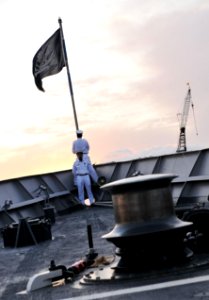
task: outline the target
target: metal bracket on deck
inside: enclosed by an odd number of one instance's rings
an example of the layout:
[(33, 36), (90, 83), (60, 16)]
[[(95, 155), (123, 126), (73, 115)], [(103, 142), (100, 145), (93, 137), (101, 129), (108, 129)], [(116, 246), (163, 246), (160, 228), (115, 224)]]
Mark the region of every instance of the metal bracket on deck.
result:
[(62, 276), (62, 269), (57, 269), (53, 271), (47, 271), (36, 274), (30, 278), (27, 284), (26, 290), (28, 291), (26, 292), (30, 292), (44, 287), (51, 286), (54, 278), (57, 278)]

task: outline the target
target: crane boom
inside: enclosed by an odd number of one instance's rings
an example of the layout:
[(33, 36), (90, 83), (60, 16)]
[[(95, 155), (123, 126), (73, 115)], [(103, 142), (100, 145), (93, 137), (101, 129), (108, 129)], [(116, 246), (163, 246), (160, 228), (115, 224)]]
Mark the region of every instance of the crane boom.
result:
[(180, 128), (182, 128), (186, 127), (186, 124), (188, 119), (189, 109), (191, 101), (191, 90), (189, 86), (185, 100), (183, 110), (181, 121)]
[(188, 89), (187, 94), (185, 98), (184, 104), (183, 111), (181, 115), (180, 128), (180, 133), (179, 138), (178, 147), (176, 152), (182, 152), (187, 150), (186, 143), (186, 125), (188, 117), (190, 104), (191, 104), (191, 89), (188, 83)]

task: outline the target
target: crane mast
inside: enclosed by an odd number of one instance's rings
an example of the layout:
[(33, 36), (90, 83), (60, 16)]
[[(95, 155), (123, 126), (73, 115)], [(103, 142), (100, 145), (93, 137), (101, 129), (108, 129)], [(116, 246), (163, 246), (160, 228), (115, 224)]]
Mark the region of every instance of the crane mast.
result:
[(185, 98), (183, 110), (182, 114), (179, 115), (181, 115), (180, 126), (180, 133), (179, 138), (178, 147), (176, 152), (182, 152), (187, 151), (186, 142), (186, 125), (188, 117), (190, 104), (193, 106), (193, 105), (191, 102), (191, 89), (188, 83), (188, 89), (187, 94)]

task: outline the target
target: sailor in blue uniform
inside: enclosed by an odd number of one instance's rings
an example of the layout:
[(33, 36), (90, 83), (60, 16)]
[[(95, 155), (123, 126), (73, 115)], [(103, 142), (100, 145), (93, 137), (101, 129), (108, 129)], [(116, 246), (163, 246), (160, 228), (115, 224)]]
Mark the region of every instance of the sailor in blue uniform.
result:
[(88, 141), (86, 139), (82, 138), (83, 134), (83, 131), (81, 130), (77, 130), (76, 132), (77, 138), (78, 139), (74, 141), (72, 147), (72, 152), (75, 154), (79, 152), (82, 152), (83, 153), (83, 157), (86, 158), (86, 156), (88, 156), (89, 151), (90, 147)]
[(82, 152), (78, 152), (76, 161), (74, 162), (72, 171), (74, 176), (74, 182), (77, 186), (78, 190), (78, 194), (79, 200), (81, 203), (81, 204), (85, 205), (84, 199), (85, 201), (84, 192), (84, 188), (86, 188), (87, 194), (90, 202), (90, 206), (94, 201), (94, 197), (91, 188), (90, 171), (91, 165), (87, 160), (83, 159), (83, 154)]
[(77, 138), (78, 139), (74, 141), (72, 145), (72, 152), (75, 154), (79, 152), (82, 152), (83, 154), (83, 160), (84, 160), (89, 163), (89, 173), (94, 182), (97, 183), (98, 181), (98, 176), (91, 162), (89, 155), (88, 155), (90, 147), (88, 141), (82, 137), (83, 135), (83, 131), (81, 130), (77, 130), (76, 132)]

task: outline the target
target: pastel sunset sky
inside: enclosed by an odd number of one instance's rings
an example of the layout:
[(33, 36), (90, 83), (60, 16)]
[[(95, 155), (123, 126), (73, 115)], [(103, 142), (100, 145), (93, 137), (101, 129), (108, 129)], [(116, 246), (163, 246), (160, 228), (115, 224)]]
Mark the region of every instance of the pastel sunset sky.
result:
[(186, 130), (188, 150), (200, 149), (209, 147), (208, 128), (209, 94), (209, 1), (191, 0), (59, 0), (0, 0), (1, 47), (0, 52), (0, 80), (1, 84), (0, 95), (1, 106), (0, 115), (0, 180), (30, 175), (71, 169), (75, 158), (71, 151), (72, 142), (76, 138), (75, 126), (66, 70), (65, 67), (59, 74), (43, 79), (44, 93), (36, 89), (32, 72), (32, 59), (39, 48), (59, 27), (58, 20), (60, 16), (62, 22), (70, 69), (79, 126), (84, 132), (84, 136), (89, 142), (91, 147), (90, 156), (94, 164), (176, 152), (179, 135), (179, 123), (177, 114), (182, 112), (187, 89), (187, 82), (190, 82), (194, 112), (190, 108)]

